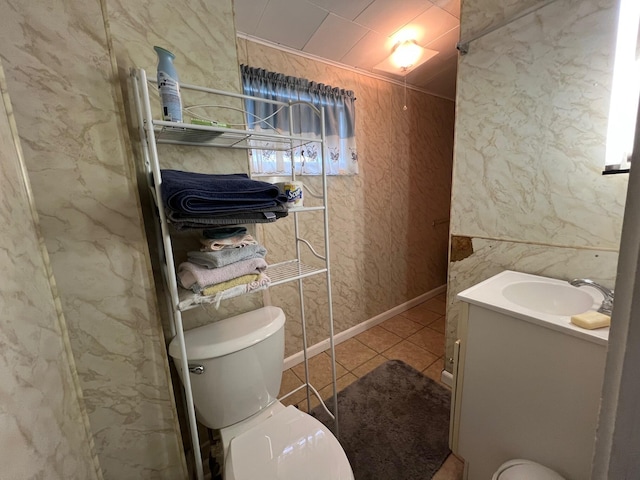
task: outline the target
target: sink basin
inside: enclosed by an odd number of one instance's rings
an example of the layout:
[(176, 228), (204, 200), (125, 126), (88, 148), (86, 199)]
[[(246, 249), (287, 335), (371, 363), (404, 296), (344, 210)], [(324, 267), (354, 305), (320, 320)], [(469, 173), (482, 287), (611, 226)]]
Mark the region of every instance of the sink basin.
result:
[(575, 315), (592, 309), (595, 299), (586, 291), (570, 285), (537, 281), (523, 281), (509, 284), (503, 288), (502, 293), (507, 300), (522, 307), (548, 314), (567, 316)]
[(490, 315), (501, 315), (503, 319), (510, 319), (529, 322), (533, 324), (554, 330), (591, 342), (607, 346), (609, 327), (590, 330), (585, 329), (571, 323), (570, 316), (599, 308), (603, 299), (602, 293), (590, 287), (573, 287), (565, 280), (506, 270), (457, 294), (456, 298), (468, 304), (470, 309), (480, 308)]

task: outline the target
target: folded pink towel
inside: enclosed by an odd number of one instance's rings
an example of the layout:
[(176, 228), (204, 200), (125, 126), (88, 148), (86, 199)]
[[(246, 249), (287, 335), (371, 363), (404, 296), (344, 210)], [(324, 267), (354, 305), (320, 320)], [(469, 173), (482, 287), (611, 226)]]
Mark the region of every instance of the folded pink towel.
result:
[(252, 258), (230, 264), (223, 267), (210, 269), (199, 266), (190, 262), (184, 262), (179, 265), (177, 275), (180, 285), (184, 288), (190, 289), (197, 293), (201, 292), (205, 287), (230, 280), (244, 275), (253, 274), (258, 274), (265, 270), (268, 265), (263, 258)]

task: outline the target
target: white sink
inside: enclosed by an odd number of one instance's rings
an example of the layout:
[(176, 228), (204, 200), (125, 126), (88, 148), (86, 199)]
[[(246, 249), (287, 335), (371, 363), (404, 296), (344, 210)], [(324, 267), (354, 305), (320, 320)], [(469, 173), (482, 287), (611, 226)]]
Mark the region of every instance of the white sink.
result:
[(507, 270), (473, 286), (458, 294), (456, 298), (470, 304), (486, 308), (522, 320), (540, 325), (597, 343), (607, 345), (609, 328), (586, 330), (571, 323), (571, 316), (591, 310), (598, 310), (603, 300), (601, 293), (592, 288), (581, 288), (572, 286), (565, 280), (557, 279)]
[(506, 299), (520, 306), (547, 314), (569, 316), (585, 312), (591, 309), (594, 301), (593, 297), (585, 291), (573, 286), (541, 281), (522, 281), (509, 284), (503, 288), (502, 293)]

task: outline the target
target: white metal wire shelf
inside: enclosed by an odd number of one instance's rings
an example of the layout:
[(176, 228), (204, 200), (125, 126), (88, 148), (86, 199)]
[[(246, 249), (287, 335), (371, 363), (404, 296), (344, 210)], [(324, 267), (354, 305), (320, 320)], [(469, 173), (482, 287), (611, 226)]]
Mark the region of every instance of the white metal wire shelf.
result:
[(271, 286), (275, 286), (280, 284), (299, 279), (326, 272), (328, 268), (319, 268), (307, 265), (297, 260), (292, 260), (271, 265), (267, 268), (266, 273), (271, 280)]
[[(180, 366), (186, 372), (188, 367), (182, 312), (204, 305), (216, 305), (224, 296), (203, 296), (178, 287), (170, 227), (161, 198), (161, 175), (158, 144), (172, 144), (202, 147), (214, 147), (287, 151), (319, 140), (294, 134), (293, 116), (289, 115), (289, 136), (275, 131), (257, 131), (232, 129), (239, 124), (230, 123), (224, 127), (218, 123), (213, 126), (190, 123), (167, 122), (155, 119), (152, 113), (148, 83), (153, 83), (142, 69), (131, 70), (143, 165), (158, 221), (154, 232), (157, 240), (163, 280), (166, 284), (167, 304), (171, 320), (170, 329), (179, 345), (181, 353)], [(270, 265), (266, 272), (271, 280), (271, 287), (296, 280), (300, 306), (305, 375), (305, 383), (302, 388), (307, 388), (307, 406), (310, 410), (310, 392), (320, 397), (309, 381), (308, 352), (303, 284), (302, 278), (324, 273), (327, 293), (327, 323), (329, 330), (329, 350), (332, 362), (333, 403), (337, 406), (337, 376), (335, 358), (329, 243), (326, 166), (322, 166), (322, 194), (317, 194), (309, 189), (310, 196), (321, 199), (321, 205), (290, 209), (296, 242), (296, 259)], [(324, 255), (318, 254), (308, 242), (299, 236), (298, 212), (318, 210), (323, 212), (324, 242)], [(301, 103), (311, 108), (320, 121), (321, 128), (320, 143), (323, 150), (326, 133), (324, 127), (324, 111), (306, 102), (280, 102), (255, 98), (240, 94), (191, 85), (181, 84), (181, 90), (188, 90), (242, 100), (248, 98), (278, 105), (285, 109)], [(200, 445), (196, 415), (190, 378), (186, 376), (183, 380), (185, 401), (190, 438), (193, 445)], [(323, 267), (319, 268), (304, 264), (300, 261), (302, 244), (309, 247), (313, 255), (322, 262)], [(198, 480), (203, 480), (202, 459), (198, 449), (193, 449), (194, 470)], [(334, 418), (335, 434), (339, 438), (338, 408), (333, 414), (327, 412)], [(237, 109), (233, 107), (207, 101), (207, 106)], [(189, 106), (189, 114), (196, 119), (204, 120), (198, 112), (194, 113)], [(224, 117), (215, 115), (216, 122), (229, 120)]]
[(249, 130), (242, 130), (217, 126), (207, 126), (157, 120), (153, 120), (154, 131), (156, 142), (162, 144), (170, 144), (194, 146), (202, 146), (282, 151), (287, 151), (318, 140), (314, 138), (294, 135), (286, 135), (264, 132), (256, 132)]
[[(271, 265), (267, 268), (266, 273), (271, 280), (271, 287), (292, 281), (326, 272), (327, 268), (318, 268), (304, 264), (295, 260), (292, 260)], [(178, 308), (181, 311), (186, 311), (204, 305), (216, 304), (219, 300), (214, 296), (204, 296), (186, 289), (179, 288), (178, 297), (179, 301)]]

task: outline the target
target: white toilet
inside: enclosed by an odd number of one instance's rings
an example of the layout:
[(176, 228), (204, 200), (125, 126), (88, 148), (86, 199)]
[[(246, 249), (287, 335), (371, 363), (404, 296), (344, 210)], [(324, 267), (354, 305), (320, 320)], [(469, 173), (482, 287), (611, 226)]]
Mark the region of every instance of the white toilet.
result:
[(502, 464), (492, 477), (492, 480), (566, 480), (554, 471), (538, 463), (524, 459), (513, 459)]
[[(268, 306), (185, 332), (185, 342), (195, 409), (200, 422), (212, 429), (219, 430), (224, 453), (223, 480), (300, 480), (353, 480), (354, 476), (344, 451), (332, 432), (316, 419), (292, 406), (286, 407), (277, 400), (281, 381), (284, 356), (284, 313), (280, 308)], [(174, 339), (169, 346), (169, 354), (174, 358), (180, 378), (184, 380), (184, 373), (181, 368), (181, 354), (178, 342)]]

